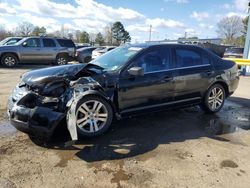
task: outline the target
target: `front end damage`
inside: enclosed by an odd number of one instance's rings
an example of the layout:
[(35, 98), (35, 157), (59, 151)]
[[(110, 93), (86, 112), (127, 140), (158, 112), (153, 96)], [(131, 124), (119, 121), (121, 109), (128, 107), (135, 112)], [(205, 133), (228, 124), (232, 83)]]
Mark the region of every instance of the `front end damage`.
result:
[(52, 135), (56, 127), (62, 123), (66, 123), (71, 136), (72, 140), (78, 140), (76, 124), (75, 109), (78, 102), (83, 96), (102, 89), (99, 83), (89, 76), (90, 72), (86, 71), (86, 75), (83, 71), (78, 77), (61, 76), (57, 76), (48, 82), (41, 85), (41, 82), (35, 84), (31, 84), (31, 80), (24, 82), (24, 77), (21, 82), (21, 83), (17, 85), (8, 101), (8, 113), (11, 124), (21, 131), (44, 140), (48, 140)]

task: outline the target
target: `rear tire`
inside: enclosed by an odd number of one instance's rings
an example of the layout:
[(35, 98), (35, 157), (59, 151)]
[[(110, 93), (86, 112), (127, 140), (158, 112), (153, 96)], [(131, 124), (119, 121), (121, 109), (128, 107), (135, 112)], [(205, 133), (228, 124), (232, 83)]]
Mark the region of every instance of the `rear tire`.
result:
[(6, 67), (10, 68), (14, 67), (18, 64), (18, 60), (16, 56), (12, 54), (6, 54), (1, 58), (1, 62), (4, 67)]
[(56, 60), (55, 64), (58, 65), (64, 65), (68, 64), (68, 57), (65, 55), (58, 55), (56, 59)]
[(96, 96), (91, 96), (83, 98), (79, 101), (76, 107), (76, 117), (77, 121), (76, 124), (78, 131), (79, 134), (85, 137), (92, 137), (100, 135), (106, 132), (109, 128), (112, 122), (113, 118), (113, 111), (111, 105), (104, 99), (100, 97)]
[(213, 114), (211, 113), (216, 113), (220, 111), (224, 104), (226, 96), (225, 89), (219, 84), (214, 84), (208, 89), (204, 97), (202, 104), (200, 105), (201, 109), (208, 113)]
[(84, 59), (84, 63), (89, 63), (91, 61), (91, 57), (85, 57)]

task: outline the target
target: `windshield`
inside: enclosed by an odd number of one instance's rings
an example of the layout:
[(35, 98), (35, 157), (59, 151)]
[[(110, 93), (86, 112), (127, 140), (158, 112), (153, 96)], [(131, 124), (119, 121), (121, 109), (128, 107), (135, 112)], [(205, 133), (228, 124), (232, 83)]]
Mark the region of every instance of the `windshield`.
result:
[(10, 38), (7, 38), (5, 39), (1, 41), (0, 40), (0, 45), (4, 45), (9, 39)]
[(3, 45), (13, 45), (17, 43), (17, 42), (21, 40), (21, 38), (15, 38), (11, 39), (7, 42)]
[(125, 46), (126, 47), (120, 47), (108, 52), (103, 55), (92, 61), (91, 60), (91, 64), (97, 65), (102, 67), (107, 71), (113, 71), (118, 69), (121, 67), (130, 59), (140, 51), (142, 50), (142, 48)]

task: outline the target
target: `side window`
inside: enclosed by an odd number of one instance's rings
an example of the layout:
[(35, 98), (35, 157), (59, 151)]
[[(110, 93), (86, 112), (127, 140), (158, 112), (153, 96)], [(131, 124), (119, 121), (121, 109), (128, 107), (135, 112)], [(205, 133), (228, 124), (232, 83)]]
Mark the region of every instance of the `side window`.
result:
[(57, 41), (61, 47), (74, 48), (75, 48), (75, 45), (72, 40), (64, 39), (57, 39)]
[(24, 42), (25, 44), (26, 42), (26, 47), (40, 47), (40, 40), (35, 38), (31, 38)]
[(135, 66), (144, 68), (144, 72), (147, 73), (148, 73), (156, 71), (162, 71), (167, 70), (173, 68), (172, 64), (170, 61), (170, 49), (168, 48), (160, 48), (152, 50), (146, 52), (138, 58), (135, 62), (133, 66)]
[(56, 46), (55, 42), (51, 39), (43, 39), (43, 43), (44, 47), (56, 47)]
[(176, 55), (177, 67), (179, 68), (183, 67), (187, 67), (201, 65), (203, 64), (203, 62), (201, 54), (193, 50), (189, 49), (176, 49)]

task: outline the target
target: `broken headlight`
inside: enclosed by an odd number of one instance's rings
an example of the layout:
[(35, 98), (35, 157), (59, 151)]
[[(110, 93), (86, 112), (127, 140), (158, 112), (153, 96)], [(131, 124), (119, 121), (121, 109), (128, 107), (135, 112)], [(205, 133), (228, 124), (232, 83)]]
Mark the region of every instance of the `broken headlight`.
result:
[(45, 96), (54, 97), (60, 97), (65, 91), (66, 90), (65, 83), (59, 82), (60, 83), (56, 82), (58, 83), (47, 84), (42, 91), (41, 95)]

